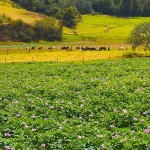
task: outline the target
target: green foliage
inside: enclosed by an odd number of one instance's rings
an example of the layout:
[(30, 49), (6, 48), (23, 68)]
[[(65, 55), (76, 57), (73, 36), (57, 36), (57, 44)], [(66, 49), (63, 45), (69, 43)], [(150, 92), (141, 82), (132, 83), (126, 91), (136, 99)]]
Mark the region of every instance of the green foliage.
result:
[(101, 14), (105, 14), (121, 16), (150, 16), (150, 1), (148, 0), (64, 0), (55, 0), (57, 1), (51, 0), (25, 0), (27, 1), (19, 0), (13, 0), (16, 2), (20, 4), (24, 7), (30, 10), (39, 12), (43, 12), (48, 15), (53, 16), (55, 16), (58, 12), (62, 14), (63, 16), (63, 14), (67, 8), (71, 7), (75, 8), (82, 14), (86, 14), (93, 13), (93, 11), (97, 12)]
[(10, 22), (0, 24), (0, 34), (2, 42), (4, 40), (8, 41), (6, 40), (20, 41), (29, 42), (33, 40), (34, 33), (33, 28), (31, 25), (25, 23), (21, 20), (14, 21), (10, 20)]
[(5, 24), (10, 22), (11, 20), (11, 18), (5, 16), (5, 14), (1, 15), (0, 16), (0, 24)]
[(28, 63), (6, 64), (0, 64), (0, 120), (0, 149), (4, 149), (4, 146), (8, 146), (12, 149), (42, 149), (42, 147), (48, 150), (53, 149), (73, 149), (77, 150), (84, 149), (92, 150), (103, 149), (113, 150), (128, 149), (144, 150), (149, 149), (150, 145), (149, 141), (150, 137), (150, 112), (149, 108), (150, 88), (150, 71), (149, 69), (150, 63), (149, 59), (144, 58), (142, 59), (125, 59), (117, 60), (97, 61), (74, 63)]
[(150, 45), (150, 22), (145, 22), (143, 23), (142, 23), (136, 26), (131, 33), (130, 37), (128, 38), (128, 42), (134, 46), (135, 48), (140, 45), (143, 45), (150, 50), (149, 43)]
[(35, 26), (34, 29), (36, 33), (35, 36), (35, 37), (37, 40), (41, 39), (39, 40), (52, 41), (60, 41), (62, 37), (62, 29), (61, 25), (58, 25), (60, 24), (53, 19), (47, 18), (41, 21), (37, 21)]
[(133, 1), (131, 0), (122, 0), (120, 7), (120, 15), (123, 16), (131, 16), (133, 5)]
[[(7, 19), (8, 18), (3, 17), (0, 26), (0, 33), (1, 41), (8, 41), (6, 40), (19, 41), (27, 42), (43, 40), (48, 41), (57, 41), (61, 40), (62, 34), (62, 28), (57, 21), (57, 24), (54, 19), (47, 18), (43, 20), (39, 21), (38, 20), (34, 26), (33, 26), (26, 23), (21, 20), (12, 21), (11, 19)], [(7, 20), (7, 22), (5, 21)]]
[(77, 21), (78, 13), (76, 9), (69, 7), (71, 8), (66, 9), (63, 15), (63, 25), (65, 25), (67, 27), (71, 28), (75, 28), (77, 24)]

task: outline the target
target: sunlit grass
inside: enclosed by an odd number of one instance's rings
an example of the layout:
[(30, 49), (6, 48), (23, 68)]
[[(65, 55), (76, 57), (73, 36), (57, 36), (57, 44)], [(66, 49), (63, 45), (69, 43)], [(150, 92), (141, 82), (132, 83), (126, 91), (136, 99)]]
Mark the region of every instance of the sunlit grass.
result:
[[(108, 59), (112, 59), (121, 58), (126, 54), (131, 54), (132, 52), (131, 50), (123, 51), (114, 50), (110, 51), (84, 51), (84, 52), (80, 50), (67, 51), (57, 50), (52, 51), (46, 50), (32, 50), (31, 49), (30, 54), (28, 50), (1, 50), (0, 53), (0, 63), (13, 62), (30, 62), (34, 61), (39, 62), (49, 61), (56, 62), (62, 62), (81, 61), (91, 60)], [(150, 52), (148, 51), (138, 51), (137, 53), (144, 56), (150, 56)]]
[[(63, 38), (62, 43), (67, 43), (72, 42), (76, 43), (78, 42), (82, 43), (85, 42), (89, 43), (90, 42), (102, 44), (115, 43), (126, 43), (126, 40), (132, 30), (137, 24), (150, 21), (150, 17), (137, 17), (123, 18), (111, 16), (103, 15), (94, 15), (96, 16), (90, 15), (82, 15), (82, 20), (77, 26), (76, 33), (75, 30), (64, 27), (63, 30)], [(38, 13), (34, 13), (21, 8), (20, 9), (16, 8), (13, 7), (14, 4), (9, 0), (6, 2), (4, 2), (0, 0), (0, 14), (4, 14), (9, 17), (15, 20), (20, 18), (21, 19), (26, 22), (31, 24), (35, 23), (36, 20), (39, 20), (46, 16), (43, 15)]]
[(6, 2), (4, 2), (0, 1), (0, 14), (4, 14), (8, 17), (9, 17), (14, 20), (18, 19), (22, 19), (24, 22), (32, 24), (35, 23), (36, 20), (44, 19), (42, 18), (45, 17), (44, 15), (32, 12), (26, 10), (21, 8), (19, 9), (20, 8), (15, 8), (13, 7), (11, 2), (10, 1)]
[(84, 15), (82, 20), (83, 21), (79, 23), (76, 30), (76, 35), (74, 34), (72, 29), (64, 28), (63, 32), (64, 34), (64, 41), (70, 41), (70, 39), (75, 41), (86, 40), (103, 43), (125, 43), (127, 38), (132, 30), (135, 26), (136, 25), (143, 22), (150, 21), (150, 17), (140, 17), (122, 18), (117, 17), (102, 15), (98, 15), (94, 16), (90, 15)]

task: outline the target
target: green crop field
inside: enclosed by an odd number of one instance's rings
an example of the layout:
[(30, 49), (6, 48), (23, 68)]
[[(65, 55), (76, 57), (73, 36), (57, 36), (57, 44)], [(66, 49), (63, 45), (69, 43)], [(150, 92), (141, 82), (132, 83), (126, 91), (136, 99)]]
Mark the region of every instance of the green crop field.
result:
[(73, 32), (74, 30), (66, 28), (65, 27), (63, 32), (64, 34), (64, 41), (87, 41), (88, 44), (89, 42), (89, 41), (103, 44), (107, 43), (125, 43), (127, 38), (134, 27), (138, 24), (144, 22), (150, 22), (150, 17), (140, 17), (122, 18), (117, 17), (102, 15), (94, 15), (96, 16), (88, 15), (84, 15), (82, 19), (82, 22), (79, 23), (76, 30), (76, 34)]
[(150, 60), (147, 58), (136, 58), (134, 59), (126, 59), (108, 60), (67, 63), (22, 63), (0, 64), (0, 145), (0, 149), (32, 150), (37, 149), (58, 150), (62, 149), (67, 150), (119, 150), (123, 149), (130, 150), (149, 150), (150, 146), (150, 104)]

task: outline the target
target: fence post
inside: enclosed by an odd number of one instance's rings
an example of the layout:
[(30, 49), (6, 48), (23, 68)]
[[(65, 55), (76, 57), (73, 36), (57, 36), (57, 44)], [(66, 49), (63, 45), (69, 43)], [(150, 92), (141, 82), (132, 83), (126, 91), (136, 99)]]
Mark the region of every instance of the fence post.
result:
[(82, 60), (84, 61), (84, 56)]
[(6, 57), (5, 59), (5, 64), (6, 62)]

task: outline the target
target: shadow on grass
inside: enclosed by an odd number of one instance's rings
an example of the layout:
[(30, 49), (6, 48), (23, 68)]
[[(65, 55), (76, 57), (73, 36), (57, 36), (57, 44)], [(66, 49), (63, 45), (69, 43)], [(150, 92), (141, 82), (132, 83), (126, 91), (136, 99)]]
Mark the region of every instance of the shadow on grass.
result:
[(137, 52), (126, 52), (128, 53), (124, 53), (122, 56), (122, 57), (127, 58), (136, 58), (149, 57), (150, 59), (150, 53), (146, 54), (148, 53), (142, 53), (144, 54)]

